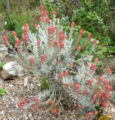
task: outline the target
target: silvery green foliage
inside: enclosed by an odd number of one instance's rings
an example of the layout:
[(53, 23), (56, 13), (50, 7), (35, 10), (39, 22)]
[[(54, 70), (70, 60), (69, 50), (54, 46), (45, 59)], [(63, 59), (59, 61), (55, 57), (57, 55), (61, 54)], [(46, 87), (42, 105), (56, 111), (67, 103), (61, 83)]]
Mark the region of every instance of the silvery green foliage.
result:
[[(86, 57), (86, 58), (82, 56), (78, 61), (77, 70), (74, 76), (72, 75), (68, 76), (70, 77), (63, 78), (62, 82), (64, 83), (62, 84), (69, 83), (70, 85), (70, 86), (68, 90), (67, 91), (67, 92), (71, 98), (75, 99), (75, 100), (79, 102), (77, 103), (82, 105), (82, 115), (84, 112), (84, 114), (89, 111), (94, 111), (95, 109), (95, 104), (92, 104), (91, 101), (92, 95), (94, 94), (93, 90), (94, 91), (97, 80), (95, 77), (95, 71), (96, 70), (92, 71), (91, 72), (88, 76), (88, 71), (90, 71), (91, 63), (90, 63), (92, 60), (92, 56)], [(80, 87), (79, 92), (79, 93), (77, 96), (74, 92), (73, 94), (73, 84), (74, 82), (78, 83)], [(93, 77), (93, 82), (92, 86), (88, 86), (85, 84), (89, 81), (88, 80), (92, 79)], [(83, 91), (86, 90), (88, 91), (88, 95), (83, 95)], [(86, 66), (87, 61), (89, 64), (88, 63), (89, 67)]]
[[(95, 63), (93, 67), (93, 69), (91, 69), (93, 56), (89, 56), (91, 55), (94, 49), (95, 44), (96, 45), (98, 41), (96, 39), (92, 39), (93, 45), (92, 49), (87, 57), (82, 55), (80, 57), (76, 62), (75, 57), (72, 53), (76, 50), (76, 52), (78, 55), (81, 49), (79, 45), (81, 38), (83, 34), (83, 30), (80, 30), (77, 41), (74, 46), (73, 44), (73, 40), (72, 35), (75, 24), (74, 21), (72, 24), (70, 29), (70, 33), (68, 33), (68, 37), (65, 37), (67, 33), (62, 32), (64, 27), (60, 26), (59, 19), (56, 19), (54, 14), (53, 19), (54, 20), (50, 20), (47, 24), (47, 22), (41, 21), (39, 25), (35, 27), (37, 31), (36, 33), (32, 33), (30, 30), (28, 25), (26, 25), (24, 29), (25, 33), (21, 36), (25, 35), (27, 40), (25, 45), (23, 40), (20, 42), (18, 39), (16, 43), (18, 45), (17, 48), (17, 54), (19, 59), (24, 66), (26, 68), (31, 72), (40, 80), (41, 84), (41, 90), (40, 88), (37, 95), (36, 95), (39, 99), (44, 101), (48, 98), (57, 102), (59, 98), (65, 96), (65, 94), (69, 95), (69, 96), (73, 101), (77, 101), (78, 104), (82, 105), (82, 109), (79, 110), (84, 114), (91, 111), (93, 111), (94, 113), (96, 104), (92, 104), (91, 100), (95, 90), (97, 89), (97, 84), (98, 80), (96, 75), (95, 74)], [(76, 91), (78, 92), (74, 91), (75, 83), (77, 83), (79, 87), (80, 88)], [(61, 42), (60, 38), (60, 31), (64, 34), (64, 38)], [(92, 34), (88, 34), (88, 38), (87, 36), (86, 42), (90, 40)], [(87, 85), (90, 79), (94, 79), (91, 85)], [(57, 46), (53, 45), (55, 40), (59, 42)], [(45, 55), (45, 59), (43, 62), (40, 56)], [(82, 91), (87, 90), (87, 95), (84, 95)], [(108, 79), (107, 75), (103, 75), (103, 79)], [(64, 46), (60, 47), (62, 42), (63, 42)], [(65, 74), (65, 73), (68, 69), (69, 73)], [(100, 92), (102, 88), (100, 87), (98, 92)], [(48, 16), (46, 15), (42, 17), (46, 18)], [(49, 41), (51, 42), (51, 46), (49, 46)], [(60, 61), (59, 65), (56, 63)], [(41, 42), (38, 44), (39, 40)], [(44, 12), (43, 10), (42, 13)], [(48, 30), (50, 29), (51, 31)]]
[[(89, 71), (90, 67), (86, 68), (86, 62), (91, 62), (92, 58), (93, 57), (82, 57), (80, 58), (77, 66), (74, 66), (77, 68), (75, 72), (75, 74), (71, 74), (72, 69), (71, 68), (69, 76), (63, 77), (63, 78), (60, 85), (60, 83), (58, 83), (58, 74), (65, 71), (70, 69), (69, 64), (73, 64), (75, 61), (75, 56), (72, 55), (70, 51), (70, 50), (72, 47), (73, 40), (72, 35), (73, 27), (71, 30), (68, 39), (64, 39), (64, 48), (61, 49), (60, 52), (57, 52), (57, 48), (55, 47), (48, 47), (48, 28), (49, 26), (53, 26), (57, 28), (57, 31), (59, 31), (63, 29), (59, 24), (59, 20), (52, 20), (54, 21), (50, 21), (50, 25), (46, 24), (48, 23), (43, 23), (39, 24), (37, 28), (36, 27), (37, 33), (32, 33), (29, 29), (29, 25), (28, 27), (27, 38), (28, 36), (27, 46), (27, 50), (31, 51), (28, 53), (30, 54), (25, 53), (27, 52), (23, 50), (23, 42), (21, 42), (20, 49), (21, 56), (23, 57), (23, 60), (21, 60), (27, 68), (33, 72), (33, 74), (41, 80), (41, 82), (45, 79), (47, 82), (49, 86), (49, 88), (48, 90), (40, 91), (38, 93), (38, 95), (37, 95), (40, 100), (44, 100), (52, 95), (53, 95), (52, 99), (56, 101), (57, 98), (60, 94), (62, 90), (66, 83), (70, 83), (70, 87), (64, 92), (67, 92), (70, 97), (75, 100), (79, 102), (78, 103), (83, 105), (83, 109), (86, 109), (86, 112), (92, 110), (94, 110), (95, 106), (90, 103), (90, 100), (93, 93), (92, 93), (90, 88), (89, 88), (85, 85), (88, 80), (92, 77), (94, 77), (94, 70), (90, 76), (84, 78), (81, 76), (87, 74), (87, 71)], [(82, 93), (86, 86), (86, 90), (88, 90), (89, 94), (87, 97), (82, 95), (81, 94), (77, 95), (73, 93), (73, 85), (75, 81), (80, 85), (80, 90), (78, 90)], [(35, 66), (30, 66), (30, 62), (29, 60), (32, 55), (35, 61)], [(41, 63), (41, 54), (43, 54), (43, 52), (46, 56), (46, 61), (43, 63)], [(56, 36), (56, 31), (55, 31), (52, 37), (53, 37), (53, 41), (54, 40), (60, 39)], [(49, 64), (49, 62), (54, 55), (56, 55), (55, 59), (51, 62)], [(39, 40), (40, 40), (40, 44), (38, 47), (37, 42)], [(58, 65), (57, 65), (57, 61), (59, 61), (62, 63)], [(94, 83), (93, 83), (94, 85), (96, 84)], [(40, 47), (40, 51), (39, 49)]]
[[(27, 64), (29, 67), (29, 57), (32, 56), (34, 57), (35, 62), (36, 66), (33, 69), (35, 73), (36, 71), (36, 76), (39, 77), (40, 75), (46, 73), (44, 74), (48, 75), (54, 71), (55, 69), (58, 72), (64, 71), (67, 67), (67, 63), (72, 63), (74, 61), (74, 57), (70, 55), (71, 54), (67, 51), (71, 48), (73, 40), (72, 38), (68, 40), (64, 40), (64, 48), (57, 54), (56, 53), (57, 50), (56, 47), (50, 47), (49, 49), (48, 44), (48, 27), (50, 27), (45, 23), (41, 23), (37, 28), (38, 33), (34, 34), (35, 33), (31, 33), (28, 26), (28, 33), (29, 41), (27, 43), (27, 49), (31, 50), (31, 52), (29, 56), (25, 55), (27, 54), (21, 49), (21, 54), (22, 54), (24, 58), (24, 62), (25, 60)], [(41, 63), (40, 57), (43, 52), (46, 56), (46, 62), (42, 64)], [(50, 64), (46, 64), (49, 62), (53, 55), (55, 55), (56, 54), (57, 56), (56, 59), (54, 59)], [(39, 52), (37, 42), (38, 38), (40, 41), (40, 53), (39, 55), (38, 50)], [(58, 60), (63, 62), (63, 64), (62, 64), (57, 67), (57, 57), (58, 59)], [(55, 32), (54, 35), (54, 40), (57, 39), (55, 35)], [(50, 26), (51, 26), (55, 23), (53, 23)], [(21, 45), (23, 45), (22, 43)], [(21, 46), (20, 48), (22, 48)]]

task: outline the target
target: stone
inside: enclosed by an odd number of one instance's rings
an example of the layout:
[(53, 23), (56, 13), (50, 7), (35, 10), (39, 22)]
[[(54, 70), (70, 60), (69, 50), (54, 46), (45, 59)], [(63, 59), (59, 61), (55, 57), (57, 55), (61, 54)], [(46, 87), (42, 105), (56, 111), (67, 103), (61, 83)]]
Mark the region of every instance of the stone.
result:
[(3, 70), (1, 72), (1, 77), (3, 80), (14, 79), (16, 77), (20, 77), (24, 75), (24, 70), (22, 66), (20, 65), (15, 61), (12, 61), (7, 63), (3, 66)]
[(28, 84), (28, 77), (25, 77), (24, 80), (24, 86), (25, 88)]
[(0, 61), (1, 63), (2, 59), (3, 61), (6, 56), (7, 54), (8, 56), (8, 51), (7, 47), (3, 44), (0, 44)]

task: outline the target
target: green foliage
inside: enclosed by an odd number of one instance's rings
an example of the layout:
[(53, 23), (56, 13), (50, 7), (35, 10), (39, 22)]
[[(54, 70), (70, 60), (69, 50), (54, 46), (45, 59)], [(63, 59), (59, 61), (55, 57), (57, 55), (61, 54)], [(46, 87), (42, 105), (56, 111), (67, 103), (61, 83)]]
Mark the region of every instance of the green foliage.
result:
[(0, 11), (3, 12), (4, 11), (6, 7), (5, 4), (5, 0), (0, 0)]
[(48, 78), (44, 76), (45, 77), (42, 77), (41, 90), (48, 90), (49, 89)]
[(12, 14), (8, 16), (7, 19), (7, 25), (5, 27), (6, 29), (11, 30), (15, 30), (19, 28), (20, 26), (21, 28), (23, 24), (24, 26), (24, 24), (29, 22), (27, 15), (23, 15), (19, 16), (21, 15)]
[[(30, 24), (30, 28), (33, 32), (34, 31), (36, 30), (32, 27), (31, 20), (30, 22), (31, 18), (30, 21), (28, 17), (27, 15), (21, 15), (23, 16), (17, 15), (17, 16), (14, 14), (10, 14), (12, 15), (9, 15), (7, 19), (7, 23), (4, 27), (9, 30), (14, 31), (16, 31), (18, 37), (20, 40), (22, 36), (21, 36), (23, 31), (22, 30), (22, 26), (26, 23)], [(14, 45), (15, 43), (15, 41), (11, 33), (9, 33), (8, 37), (10, 42), (12, 42), (10, 43)]]
[(0, 96), (2, 96), (6, 94), (6, 93), (5, 89), (0, 88)]
[[(55, 9), (56, 13), (56, 15), (58, 18), (62, 18), (60, 21), (61, 25), (63, 25), (65, 31), (69, 31), (71, 22), (74, 21), (75, 21), (77, 26), (75, 28), (74, 32), (78, 31), (79, 29), (83, 29), (87, 31), (88, 32), (92, 33), (93, 36), (91, 37), (95, 38), (100, 41), (100, 44), (109, 45), (111, 46), (107, 47), (106, 51), (103, 50), (106, 48), (100, 48), (100, 51), (95, 55), (102, 58), (103, 60), (106, 54), (108, 57), (112, 57), (111, 54), (114, 54), (114, 49), (115, 49), (114, 45), (115, 37), (115, 19), (114, 15), (115, 13), (114, 9), (115, 5), (114, 6), (115, 1), (113, 0), (110, 1), (106, 0), (79, 0), (75, 1), (65, 0), (58, 0), (60, 1), (55, 0), (52, 2), (49, 0), (42, 0), (40, 4), (40, 2), (39, 0), (27, 0), (29, 1), (21, 0), (20, 1), (10, 0), (10, 4), (12, 13), (11, 15), (7, 17), (7, 26), (6, 24), (5, 28), (11, 30), (15, 30), (17, 33), (19, 38), (21, 38), (21, 35), (22, 31), (21, 26), (27, 23), (31, 24), (30, 26), (33, 31), (34, 31), (33, 27), (32, 26), (34, 22), (33, 19), (37, 19), (34, 21), (38, 21), (39, 14), (40, 8), (37, 9), (38, 5), (39, 7), (41, 3), (42, 4), (44, 5), (45, 9), (47, 9), (49, 13), (49, 17), (52, 18), (52, 13)], [(5, 1), (3, 0), (1, 0), (0, 5), (1, 10), (4, 11), (5, 9)], [(10, 33), (9, 38), (12, 44), (14, 44), (12, 37)], [(89, 48), (90, 44), (87, 48), (87, 50), (90, 50)], [(83, 54), (87, 54), (87, 51), (86, 52)], [(104, 52), (104, 56), (103, 54)]]
[(6, 63), (4, 61), (0, 63), (0, 69), (2, 69), (4, 64)]

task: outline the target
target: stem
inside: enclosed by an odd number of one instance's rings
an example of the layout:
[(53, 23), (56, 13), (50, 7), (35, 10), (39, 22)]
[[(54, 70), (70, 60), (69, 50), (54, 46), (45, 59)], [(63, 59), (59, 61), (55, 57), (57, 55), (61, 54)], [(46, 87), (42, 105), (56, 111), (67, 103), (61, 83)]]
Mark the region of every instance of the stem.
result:
[[(49, 108), (44, 111), (44, 113), (46, 113), (52, 110), (54, 106), (50, 106)], [(62, 97), (61, 94), (58, 100), (55, 104), (55, 106), (57, 106), (61, 100)]]

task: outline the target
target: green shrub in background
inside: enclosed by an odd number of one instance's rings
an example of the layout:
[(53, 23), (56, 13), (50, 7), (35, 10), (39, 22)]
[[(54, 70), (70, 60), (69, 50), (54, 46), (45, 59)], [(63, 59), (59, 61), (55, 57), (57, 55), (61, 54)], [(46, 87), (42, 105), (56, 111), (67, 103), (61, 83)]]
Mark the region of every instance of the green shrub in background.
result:
[[(113, 15), (114, 13), (115, 12), (110, 9), (111, 5), (111, 2), (114, 0), (110, 1), (106, 0), (71, 0), (59, 0), (61, 1), (54, 0), (53, 2), (49, 2), (49, 0), (43, 0), (43, 4), (45, 5), (49, 12), (50, 11), (56, 10), (58, 16), (62, 17), (62, 16), (67, 18), (68, 16), (68, 20), (73, 21), (75, 21), (77, 25), (82, 26), (80, 27), (94, 34), (95, 38), (96, 38), (101, 41), (100, 42), (100, 43), (109, 44), (114, 41), (114, 27), (112, 26), (115, 26)], [(65, 20), (67, 21), (62, 23), (66, 24), (67, 22), (67, 25), (69, 21)], [(112, 34), (109, 33), (111, 32)]]
[[(64, 30), (69, 31), (70, 22), (75, 21), (77, 26), (76, 27), (74, 32), (78, 31), (79, 29), (83, 29), (93, 34), (93, 36), (91, 37), (98, 39), (100, 42), (100, 44), (108, 45), (110, 45), (106, 47), (108, 48), (105, 53), (110, 54), (114, 54), (115, 28), (115, 22), (114, 13), (115, 15), (114, 6), (114, 0), (109, 1), (107, 0), (70, 0), (53, 0), (52, 2), (49, 0), (41, 0), (42, 3), (48, 11), (49, 13), (49, 17), (52, 18), (52, 11), (56, 10), (56, 15), (58, 18), (62, 18), (60, 22), (64, 27)], [(33, 25), (33, 23), (38, 23), (38, 19), (40, 14), (39, 9), (40, 1), (36, 0), (27, 0), (29, 1), (23, 0), (18, 1), (12, 0), (10, 0), (11, 10), (11, 15), (7, 17), (7, 26), (6, 24), (5, 28), (11, 30), (15, 30), (17, 33), (19, 38), (21, 38), (21, 32), (22, 34), (21, 26), (25, 24), (25, 23), (29, 23), (31, 27), (32, 30), (34, 30)], [(0, 9), (2, 4), (2, 12), (4, 8), (5, 10), (5, 4), (4, 0), (1, 0), (0, 5)], [(11, 33), (9, 36), (10, 41), (14, 44), (13, 39)], [(103, 49), (105, 48), (101, 48), (103, 54)], [(32, 19), (36, 19), (35, 21)]]
[[(34, 27), (35, 26), (31, 23), (33, 22), (30, 17), (30, 16), (25, 14), (21, 15), (17, 15), (16, 17), (16, 14), (12, 14), (8, 16), (7, 19), (7, 24), (4, 26), (6, 30), (7, 29), (11, 31), (15, 31), (16, 31), (18, 38), (21, 39), (22, 35), (21, 37), (22, 33), (22, 26), (27, 23), (30, 24), (30, 28), (33, 32), (35, 30)], [(8, 36), (10, 42), (14, 45), (15, 43), (15, 41), (13, 37), (11, 32), (10, 32)]]
[(4, 12), (6, 8), (5, 1), (6, 0), (0, 0), (0, 12)]
[[(27, 16), (17, 16), (12, 14), (8, 16), (7, 19), (7, 23), (4, 27), (9, 30), (14, 31), (16, 31), (19, 38), (20, 39), (21, 39), (22, 29), (21, 29), (24, 24), (29, 22)], [(14, 46), (15, 42), (14, 37), (13, 39), (11, 32), (9, 35), (9, 40)]]

